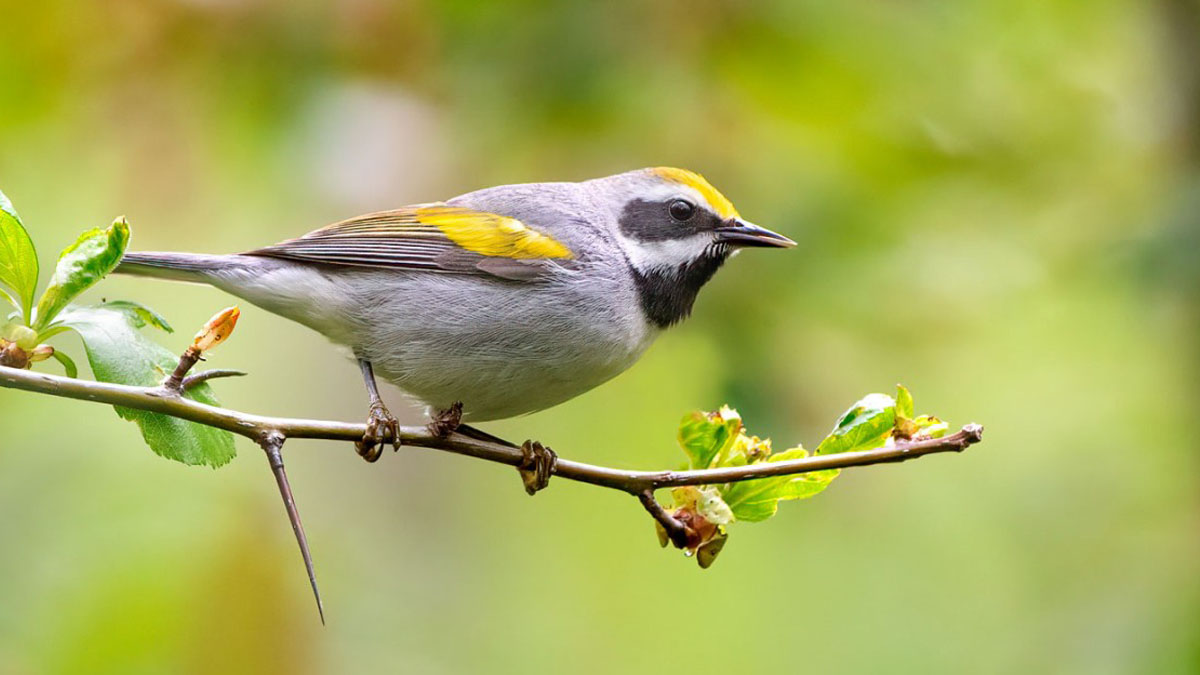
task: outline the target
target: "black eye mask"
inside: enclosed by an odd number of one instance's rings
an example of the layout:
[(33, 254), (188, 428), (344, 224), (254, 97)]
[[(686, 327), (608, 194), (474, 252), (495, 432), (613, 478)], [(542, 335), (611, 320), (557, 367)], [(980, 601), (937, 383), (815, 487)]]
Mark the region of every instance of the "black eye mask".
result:
[(692, 217), (683, 223), (671, 216), (671, 204), (676, 198), (664, 201), (634, 200), (626, 205), (620, 217), (619, 225), (621, 233), (628, 237), (643, 241), (660, 241), (687, 238), (703, 232), (711, 232), (722, 223), (720, 218), (706, 209), (697, 206)]

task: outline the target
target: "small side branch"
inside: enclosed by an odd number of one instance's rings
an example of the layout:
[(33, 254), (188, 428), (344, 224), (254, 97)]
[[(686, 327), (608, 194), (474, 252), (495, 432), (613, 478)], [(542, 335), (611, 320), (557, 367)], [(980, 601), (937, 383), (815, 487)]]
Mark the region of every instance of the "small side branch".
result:
[(244, 371), (229, 369), (212, 369), (186, 376), (182, 381), (182, 389), (185, 391), (189, 390), (198, 385), (213, 379), (245, 376), (248, 374)]
[(686, 548), (690, 540), (689, 528), (665, 510), (655, 498), (652, 489), (637, 493), (638, 499), (647, 512), (661, 525), (671, 543), (677, 548)]
[(182, 392), (184, 388), (185, 377), (194, 365), (202, 359), (202, 351), (194, 345), (189, 347), (181, 356), (174, 372), (163, 381), (162, 386), (169, 391), (176, 393)]

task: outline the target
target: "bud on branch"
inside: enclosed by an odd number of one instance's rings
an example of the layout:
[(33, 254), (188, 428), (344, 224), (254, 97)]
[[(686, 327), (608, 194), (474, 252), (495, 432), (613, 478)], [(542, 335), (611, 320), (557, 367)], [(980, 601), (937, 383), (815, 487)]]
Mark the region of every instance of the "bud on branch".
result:
[(220, 311), (209, 320), (195, 336), (192, 346), (202, 352), (211, 350), (226, 340), (232, 333), (240, 316), (240, 310), (236, 305)]
[(163, 383), (163, 388), (182, 394), (185, 376), (202, 357), (203, 353), (214, 348), (226, 340), (232, 333), (240, 316), (240, 310), (236, 305), (222, 310), (209, 319), (195, 336), (192, 345), (182, 354), (175, 370)]

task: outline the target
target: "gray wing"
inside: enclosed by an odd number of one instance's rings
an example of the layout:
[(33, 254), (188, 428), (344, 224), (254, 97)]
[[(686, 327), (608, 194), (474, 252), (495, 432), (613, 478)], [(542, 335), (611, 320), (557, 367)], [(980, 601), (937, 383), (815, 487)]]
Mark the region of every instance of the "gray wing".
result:
[(442, 204), (426, 204), (364, 215), (325, 227), (298, 238), (251, 251), (244, 254), (319, 264), (484, 275), (519, 281), (533, 280), (572, 264), (575, 255), (558, 241), (506, 216)]

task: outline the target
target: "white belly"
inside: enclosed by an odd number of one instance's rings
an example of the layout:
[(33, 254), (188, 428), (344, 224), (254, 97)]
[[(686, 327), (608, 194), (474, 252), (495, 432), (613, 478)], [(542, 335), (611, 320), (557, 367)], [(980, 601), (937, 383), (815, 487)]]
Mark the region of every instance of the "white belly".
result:
[(636, 362), (649, 342), (622, 345), (596, 340), (583, 346), (562, 342), (545, 344), (535, 352), (514, 348), (509, 336), (495, 335), (491, 343), (455, 342), (451, 345), (423, 340), (408, 340), (401, 349), (368, 354), (377, 374), (435, 410), (445, 409), (456, 401), (463, 402), (465, 419), (480, 421), (507, 418), (547, 408), (575, 397), (618, 375)]
[(466, 420), (483, 421), (511, 417), (551, 407), (585, 392), (619, 374), (634, 364), (658, 333), (643, 320), (632, 284), (624, 278), (590, 280), (591, 287), (547, 282), (509, 282), (473, 276), (348, 270), (332, 274), (293, 269), (246, 279), (225, 279), (222, 287), (266, 309), (311, 327), (370, 361), (377, 375), (434, 409), (444, 409), (461, 400)]
[[(462, 302), (460, 278), (447, 278), (449, 293), (423, 291), (427, 301), (416, 307), (407, 302), (393, 304), (370, 332), (372, 339), (355, 346), (374, 366), (378, 375), (435, 409), (444, 409), (461, 400), (465, 419), (481, 421), (505, 418), (542, 410), (575, 397), (620, 374), (635, 363), (652, 341), (655, 333), (636, 312), (618, 312), (621, 300), (609, 294), (587, 304), (526, 284), (501, 284), (485, 280), (483, 298), (476, 291), (467, 296), (484, 302)], [(390, 331), (378, 326), (391, 321)], [(406, 313), (410, 319), (396, 320)]]

